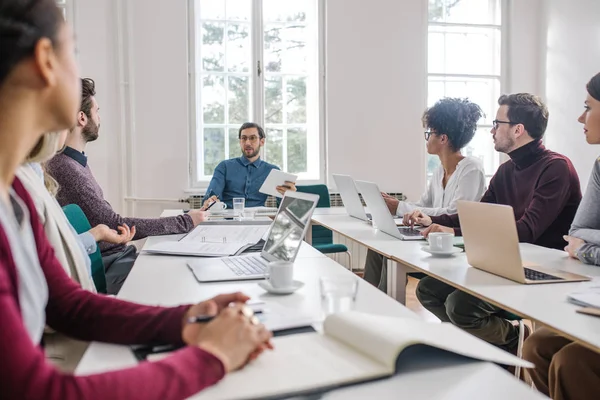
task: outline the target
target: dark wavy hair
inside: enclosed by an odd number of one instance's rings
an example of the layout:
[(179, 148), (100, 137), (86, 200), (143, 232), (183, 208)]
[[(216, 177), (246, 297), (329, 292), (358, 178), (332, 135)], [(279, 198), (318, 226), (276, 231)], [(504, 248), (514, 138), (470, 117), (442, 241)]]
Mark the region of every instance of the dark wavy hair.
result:
[(507, 114), (509, 121), (513, 124), (523, 124), (530, 137), (534, 139), (542, 139), (548, 124), (549, 114), (547, 107), (538, 96), (527, 93), (517, 93), (509, 95), (502, 95), (498, 100), (499, 106), (508, 105), (508, 110)]
[(598, 73), (587, 83), (586, 88), (590, 96), (594, 98), (596, 100), (600, 101), (600, 73)]
[(440, 135), (445, 134), (448, 138), (451, 147), (454, 151), (458, 151), (468, 144), (474, 136), (477, 128), (477, 123), (484, 115), (482, 109), (476, 104), (467, 99), (455, 98), (443, 98), (425, 111), (422, 118), (424, 125), (429, 128), (435, 130), (434, 134)]
[(95, 82), (90, 78), (81, 78), (81, 84), (82, 94), (80, 110), (85, 113), (88, 118), (92, 118), (91, 113), (92, 101), (92, 97), (96, 95), (95, 86)]
[(58, 46), (56, 38), (59, 28), (64, 21), (62, 14), (54, 0), (0, 0), (0, 86), (2, 85), (14, 67), (26, 58), (33, 56), (35, 47), (39, 40), (43, 38), (49, 38), (54, 46)]

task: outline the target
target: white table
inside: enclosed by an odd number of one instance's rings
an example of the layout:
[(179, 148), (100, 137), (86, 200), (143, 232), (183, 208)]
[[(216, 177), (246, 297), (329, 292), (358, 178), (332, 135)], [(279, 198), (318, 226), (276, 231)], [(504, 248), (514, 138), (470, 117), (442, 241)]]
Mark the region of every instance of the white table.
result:
[[(403, 301), (407, 272), (418, 271), (439, 279), (455, 287), (518, 315), (542, 324), (571, 339), (576, 340), (596, 351), (600, 351), (600, 318), (583, 315), (575, 312), (578, 307), (568, 302), (566, 296), (587, 283), (563, 283), (532, 285), (525, 285), (470, 267), (467, 261), (465, 253), (449, 258), (434, 258), (420, 249), (424, 242), (402, 241), (374, 229), (366, 222), (341, 214), (338, 209), (330, 213), (313, 216), (313, 221), (362, 244), (392, 260), (388, 269), (388, 285), (395, 289), (394, 295), (399, 301)], [(600, 268), (583, 264), (579, 261), (568, 258), (565, 252), (524, 243), (520, 245), (523, 260), (542, 265), (547, 268), (558, 269), (590, 276), (600, 277)]]
[[(290, 296), (274, 296), (266, 293), (253, 281), (240, 282), (198, 283), (186, 266), (187, 257), (163, 256), (141, 253), (117, 297), (144, 304), (169, 306), (197, 302), (225, 292), (241, 291), (254, 298), (278, 303), (322, 321), (319, 286), (319, 276), (351, 275), (346, 269), (304, 243), (301, 252), (295, 263), (295, 278), (304, 282), (306, 286)], [(519, 399), (540, 399), (544, 398), (500, 368), (490, 363), (460, 359), (453, 356), (437, 356), (420, 359), (399, 374), (392, 378), (327, 393), (327, 398), (364, 398), (376, 393), (378, 398), (396, 398), (400, 392), (411, 398), (446, 399), (458, 399), (481, 397), (492, 399), (505, 399), (508, 393)], [(137, 363), (133, 355), (126, 346), (97, 343), (92, 343), (75, 371), (78, 376), (133, 366)], [(383, 315), (410, 318), (418, 318), (415, 314), (364, 281), (360, 281), (356, 310)], [(176, 240), (178, 235), (149, 238), (147, 246), (163, 240)], [(320, 322), (313, 326), (320, 330)]]

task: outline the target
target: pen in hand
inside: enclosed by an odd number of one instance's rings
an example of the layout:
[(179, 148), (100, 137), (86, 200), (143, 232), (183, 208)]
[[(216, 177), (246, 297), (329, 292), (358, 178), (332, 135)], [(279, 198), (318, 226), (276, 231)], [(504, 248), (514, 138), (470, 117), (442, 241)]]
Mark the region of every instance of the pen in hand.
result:
[[(217, 315), (201, 315), (197, 316), (189, 317), (187, 320), (188, 323), (206, 323), (217, 317)], [(255, 309), (254, 314), (262, 314), (262, 310), (256, 310)]]

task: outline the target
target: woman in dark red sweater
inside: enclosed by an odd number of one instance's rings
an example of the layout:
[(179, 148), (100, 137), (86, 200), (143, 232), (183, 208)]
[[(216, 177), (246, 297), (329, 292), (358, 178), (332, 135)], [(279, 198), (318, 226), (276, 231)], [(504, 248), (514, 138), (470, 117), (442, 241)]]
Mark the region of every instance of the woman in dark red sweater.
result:
[[(43, 133), (73, 127), (79, 104), (79, 76), (75, 61), (72, 34), (53, 0), (0, 0), (0, 397), (14, 399), (180, 399), (185, 398), (220, 380), (226, 372), (240, 368), (269, 346), (270, 333), (261, 325), (255, 325), (239, 311), (247, 298), (239, 293), (220, 296), (196, 305), (171, 308), (142, 306), (94, 294), (83, 290), (65, 274), (45, 236), (30, 197), (22, 185), (14, 176), (16, 170)], [(163, 360), (124, 370), (80, 377), (63, 374), (46, 362), (40, 342), (45, 325), (74, 338), (125, 344), (158, 342), (183, 343), (189, 345)], [(218, 314), (209, 324), (186, 324), (188, 317), (203, 314)]]

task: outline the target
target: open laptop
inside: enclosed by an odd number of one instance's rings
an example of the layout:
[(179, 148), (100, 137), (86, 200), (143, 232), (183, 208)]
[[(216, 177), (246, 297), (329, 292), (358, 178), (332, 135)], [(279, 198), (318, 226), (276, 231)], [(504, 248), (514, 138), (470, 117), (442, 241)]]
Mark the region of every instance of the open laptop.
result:
[(457, 205), (465, 246), (465, 250), (469, 264), (475, 268), (524, 284), (552, 283), (586, 281), (591, 279), (584, 276), (525, 263), (521, 259), (518, 236), (513, 208), (505, 205), (465, 201), (458, 201)]
[(390, 235), (402, 240), (425, 240), (419, 229), (413, 228), (406, 226), (398, 227), (385, 202), (377, 185), (374, 183), (362, 181), (355, 181), (371, 213), (374, 223), (379, 230)]
[(359, 193), (356, 187), (354, 179), (351, 176), (338, 174), (333, 174), (334, 181), (342, 199), (345, 208), (349, 216), (366, 221), (371, 221), (371, 215), (366, 213), (364, 208), (360, 200)]
[(268, 263), (274, 261), (294, 261), (297, 255), (310, 223), (310, 219), (319, 199), (319, 195), (287, 191), (271, 226), (261, 253), (221, 258), (211, 258), (192, 260), (188, 262), (188, 266), (198, 281), (203, 282), (230, 281), (261, 279), (266, 277)]

